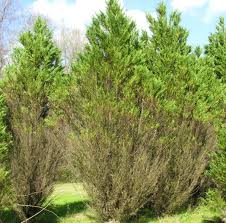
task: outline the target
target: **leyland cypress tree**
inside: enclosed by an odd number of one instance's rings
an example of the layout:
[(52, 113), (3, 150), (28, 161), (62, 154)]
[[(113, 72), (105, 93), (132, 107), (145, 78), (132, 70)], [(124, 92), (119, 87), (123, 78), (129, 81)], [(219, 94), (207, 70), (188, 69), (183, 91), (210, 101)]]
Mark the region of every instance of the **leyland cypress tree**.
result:
[(13, 146), (11, 158), (11, 171), (13, 186), (16, 196), (16, 204), (15, 208), (22, 220), (26, 219), (41, 210), (35, 206), (41, 206), (46, 198), (51, 192), (57, 169), (61, 160), (63, 151), (62, 151), (60, 135), (60, 121), (55, 107), (54, 91), (59, 90), (58, 86), (63, 75), (63, 68), (61, 64), (61, 57), (59, 49), (54, 44), (51, 31), (48, 28), (46, 22), (39, 17), (36, 21), (32, 30), (25, 32), (20, 36), (20, 45), (14, 49), (12, 57), (12, 62), (6, 69), (3, 90), (6, 102), (9, 109), (9, 123), (13, 138)]
[[(221, 80), (224, 87), (225, 88), (226, 80), (226, 26), (225, 22), (224, 17), (221, 17), (218, 24), (216, 28), (216, 32), (211, 34), (209, 37), (209, 42), (207, 46), (206, 44), (205, 51), (207, 58), (212, 59), (213, 63), (209, 66), (213, 66), (217, 78)], [(224, 117), (222, 121), (219, 125), (220, 130), (218, 136), (218, 145), (221, 149), (216, 153), (212, 155), (212, 161), (210, 165), (209, 174), (212, 178), (212, 179), (216, 186), (222, 194), (222, 196), (226, 201), (226, 177), (225, 179), (226, 171), (226, 136), (225, 138), (226, 130), (226, 126), (225, 122), (226, 118)]]
[(205, 54), (213, 58), (214, 63), (214, 67), (217, 78), (222, 79), (224, 83), (225, 81), (226, 83), (226, 62), (225, 64), (226, 58), (226, 25), (224, 19), (224, 17), (221, 17), (218, 24), (216, 28), (216, 32), (211, 34), (209, 37), (209, 43), (205, 48)]
[(147, 54), (146, 58), (150, 73), (151, 93), (159, 104), (159, 109), (166, 115), (159, 127), (162, 131), (160, 138), (164, 139), (163, 144), (170, 144), (169, 149), (169, 157), (170, 161), (167, 165), (167, 171), (163, 173), (156, 187), (156, 192), (151, 195), (151, 206), (155, 212), (159, 214), (168, 213), (173, 211), (187, 201), (192, 194), (198, 189), (203, 179), (205, 170), (208, 163), (208, 153), (216, 147), (216, 134), (213, 125), (220, 117), (223, 111), (223, 98), (222, 87), (219, 81), (215, 79), (214, 71), (208, 64), (209, 62), (202, 58), (198, 58), (195, 54), (191, 53), (191, 48), (187, 43), (188, 31), (180, 25), (181, 18), (179, 13), (173, 12), (168, 16), (165, 4), (160, 4), (157, 10), (157, 19), (150, 15), (147, 17), (150, 25), (151, 37), (144, 39), (147, 45), (143, 48)]
[(93, 207), (97, 212), (101, 221), (111, 221), (123, 222), (138, 211), (146, 202), (150, 194), (154, 192), (160, 173), (165, 167), (168, 160), (167, 154), (162, 153), (164, 149), (156, 137), (155, 129), (158, 122), (152, 118), (150, 108), (155, 106), (144, 87), (149, 73), (146, 67), (144, 55), (137, 30), (134, 23), (127, 16), (116, 0), (108, 0), (106, 12), (101, 12), (94, 18), (87, 32), (89, 43), (84, 51), (73, 65), (73, 76), (75, 76), (77, 88), (73, 94), (71, 89), (69, 107), (65, 112), (68, 116), (74, 132), (71, 137), (74, 148), (76, 164), (87, 191), (91, 198)]

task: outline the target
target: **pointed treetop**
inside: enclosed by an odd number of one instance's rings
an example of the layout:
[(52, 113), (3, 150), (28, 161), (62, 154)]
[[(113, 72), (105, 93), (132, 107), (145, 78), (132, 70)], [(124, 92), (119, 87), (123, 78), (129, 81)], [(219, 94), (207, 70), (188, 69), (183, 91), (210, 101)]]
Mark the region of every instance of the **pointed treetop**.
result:
[(86, 89), (88, 81), (93, 86), (95, 85), (106, 93), (107, 92), (117, 96), (122, 95), (128, 85), (136, 82), (142, 79), (141, 75), (145, 75), (147, 70), (144, 64), (144, 53), (141, 49), (141, 42), (139, 38), (139, 33), (134, 22), (126, 14), (117, 0), (109, 0), (107, 3), (106, 11), (101, 12), (94, 17), (90, 26), (87, 31), (87, 36), (89, 43), (84, 51), (80, 56), (79, 61), (75, 62), (72, 70), (77, 73), (77, 79), (82, 90), (82, 86)]
[(45, 20), (40, 17), (38, 17), (34, 24), (33, 29), (23, 32), (20, 37), (20, 45), (14, 49), (12, 56), (12, 63), (6, 69), (6, 80), (11, 79), (8, 84), (13, 80), (17, 82), (17, 86), (19, 86), (31, 95), (40, 95), (40, 93), (48, 95), (48, 94), (56, 81), (58, 79), (62, 76), (63, 72), (63, 68), (61, 62), (61, 54), (59, 50), (54, 42), (52, 33), (49, 29)]
[(150, 41), (152, 42), (152, 46), (159, 51), (168, 49), (166, 50), (170, 51), (175, 52), (177, 51), (180, 54), (188, 55), (191, 51), (191, 47), (187, 44), (187, 40), (189, 33), (185, 28), (181, 26), (181, 14), (176, 11), (172, 12), (168, 17), (167, 10), (165, 3), (160, 3), (157, 9), (156, 8), (157, 14), (157, 18), (150, 14), (147, 14), (147, 18), (149, 23), (150, 30), (152, 34), (151, 38), (150, 36)]
[(226, 58), (226, 26), (225, 22), (224, 17), (220, 17), (219, 21), (216, 27), (216, 32), (211, 34), (209, 37), (209, 44), (205, 46), (205, 54), (212, 58), (214, 62), (215, 66), (215, 72), (217, 77), (225, 82), (226, 82), (226, 62), (225, 64)]
[(101, 12), (93, 18), (92, 22), (90, 26), (87, 31), (87, 36), (90, 43), (91, 44), (98, 45), (102, 42), (104, 38), (106, 38), (105, 42), (108, 40), (115, 41), (111, 43), (113, 44), (119, 44), (126, 43), (127, 40), (128, 42), (128, 33), (133, 32), (131, 33), (137, 32), (135, 23), (132, 21), (130, 19), (125, 13), (123, 9), (120, 5), (119, 1), (115, 0), (108, 0), (107, 3), (106, 11), (105, 12)]

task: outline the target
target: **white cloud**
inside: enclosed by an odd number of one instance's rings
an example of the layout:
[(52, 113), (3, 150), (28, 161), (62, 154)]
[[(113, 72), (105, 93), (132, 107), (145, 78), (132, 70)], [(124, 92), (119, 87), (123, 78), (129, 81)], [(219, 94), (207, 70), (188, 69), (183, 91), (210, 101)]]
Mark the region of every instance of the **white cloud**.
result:
[(140, 10), (135, 9), (133, 10), (128, 10), (127, 13), (128, 16), (131, 17), (132, 20), (136, 22), (138, 28), (144, 30), (148, 30), (149, 28), (149, 26), (148, 21), (147, 21), (145, 12), (144, 12)]
[(171, 4), (173, 8), (183, 12), (187, 12), (187, 11), (195, 13), (191, 10), (194, 10), (196, 8), (202, 8), (204, 16), (203, 19), (204, 22), (208, 23), (216, 16), (218, 16), (226, 12), (226, 0), (171, 0)]
[(49, 18), (55, 25), (59, 26), (63, 24), (67, 27), (70, 28), (77, 28), (83, 30), (85, 29), (85, 25), (89, 23), (91, 21), (91, 17), (96, 13), (101, 10), (105, 10), (105, 0), (78, 0), (69, 3), (67, 0), (37, 0), (35, 1), (34, 1), (31, 7), (32, 12), (36, 14), (40, 14), (45, 16)]
[(180, 11), (187, 11), (195, 8), (199, 8), (204, 6), (207, 2), (209, 0), (172, 0), (171, 3), (171, 4), (174, 10), (175, 9), (176, 9)]
[(209, 0), (208, 5), (208, 7), (205, 13), (205, 15), (203, 20), (205, 23), (209, 23), (215, 16), (223, 15), (221, 14), (226, 13), (226, 0)]
[(209, 0), (209, 4), (208, 7), (211, 12), (215, 14), (222, 13), (226, 12), (226, 0)]
[[(100, 11), (104, 11), (106, 7), (106, 0), (74, 0), (72, 3), (67, 0), (36, 0), (31, 4), (31, 9), (32, 13), (36, 14), (40, 14), (50, 19), (51, 22), (56, 26), (61, 26), (62, 24), (68, 28), (76, 28), (85, 31), (86, 25), (88, 25), (94, 15)], [(148, 29), (148, 25), (145, 14), (143, 11), (136, 9), (127, 11), (127, 13), (137, 24), (141, 29)], [(123, 0), (119, 0), (120, 4), (124, 6)]]

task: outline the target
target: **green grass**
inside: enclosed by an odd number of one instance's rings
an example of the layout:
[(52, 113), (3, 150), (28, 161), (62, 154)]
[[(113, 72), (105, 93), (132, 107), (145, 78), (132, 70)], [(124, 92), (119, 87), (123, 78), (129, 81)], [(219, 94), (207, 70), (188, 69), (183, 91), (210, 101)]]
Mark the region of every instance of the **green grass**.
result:
[(138, 220), (137, 223), (139, 222), (140, 223), (203, 223), (207, 220), (211, 220), (214, 219), (220, 215), (220, 213), (209, 209), (208, 207), (203, 207), (205, 206), (191, 210), (187, 210), (186, 212), (171, 216), (167, 216), (160, 218), (153, 218), (145, 216), (145, 215)]
[[(94, 213), (88, 205), (89, 199), (82, 186), (83, 185), (76, 183), (78, 184), (57, 184), (53, 193), (49, 199), (48, 199), (47, 203), (51, 202), (51, 204), (47, 209), (55, 213), (45, 212), (36, 218), (35, 221), (37, 223), (97, 223)], [(211, 219), (220, 214), (215, 211), (215, 212), (204, 206), (199, 207), (194, 210), (188, 210), (185, 212), (172, 216), (167, 216), (163, 218), (158, 218), (158, 219), (150, 217), (150, 212), (148, 211), (144, 212), (138, 219), (138, 217), (132, 222), (139, 223), (203, 223), (205, 219)], [(7, 223), (18, 223), (18, 220), (13, 212), (9, 210), (5, 210), (0, 216), (2, 222)]]
[[(94, 223), (95, 216), (91, 210), (88, 206), (88, 197), (83, 188), (81, 184), (57, 184), (53, 193), (46, 203), (49, 204), (51, 201), (51, 205), (46, 208), (55, 214), (48, 212), (44, 212), (39, 216), (35, 218), (35, 223), (73, 223)], [(5, 223), (19, 223), (19, 222), (14, 213), (9, 210), (5, 210), (4, 213), (1, 213), (0, 216), (1, 221)]]

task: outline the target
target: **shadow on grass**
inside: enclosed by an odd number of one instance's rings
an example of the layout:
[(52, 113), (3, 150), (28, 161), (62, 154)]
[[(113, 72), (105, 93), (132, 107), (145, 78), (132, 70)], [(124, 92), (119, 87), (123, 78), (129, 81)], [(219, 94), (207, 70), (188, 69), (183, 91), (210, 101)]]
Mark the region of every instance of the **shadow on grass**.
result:
[(150, 223), (150, 221), (154, 219), (154, 216), (150, 209), (144, 208), (145, 209), (141, 209), (135, 216), (131, 217), (130, 221), (129, 219), (128, 222), (129, 223)]
[(19, 218), (18, 220), (16, 213), (15, 215), (14, 211), (7, 209), (8, 210), (1, 211), (0, 216), (0, 223), (17, 223), (19, 222)]
[[(71, 203), (60, 205), (54, 205), (49, 207), (48, 210), (55, 213), (57, 215), (55, 215), (52, 213), (45, 211), (41, 214), (33, 219), (32, 223), (56, 223), (60, 221), (60, 218), (84, 212), (87, 208), (87, 203), (83, 201), (79, 201)], [(0, 223), (4, 222), (5, 223), (18, 223), (20, 222), (15, 213), (11, 210), (6, 210), (1, 213), (0, 214)]]
[[(150, 223), (150, 222), (158, 220), (161, 216), (162, 219), (165, 215), (158, 215), (154, 213), (151, 209), (146, 207), (146, 208), (141, 209), (136, 215), (137, 216), (132, 217), (128, 222), (129, 223)], [(183, 206), (172, 214), (172, 216), (177, 215), (184, 214), (182, 213), (187, 213), (187, 209), (188, 210), (186, 206)]]
[(58, 218), (61, 218), (72, 215), (72, 214), (76, 214), (84, 212), (87, 208), (87, 203), (83, 201), (79, 201), (71, 203), (62, 205), (55, 205), (47, 209), (55, 213), (57, 215), (53, 215), (55, 214), (49, 212), (45, 212), (39, 216), (35, 219), (35, 223), (55, 223), (59, 221), (60, 219)]

